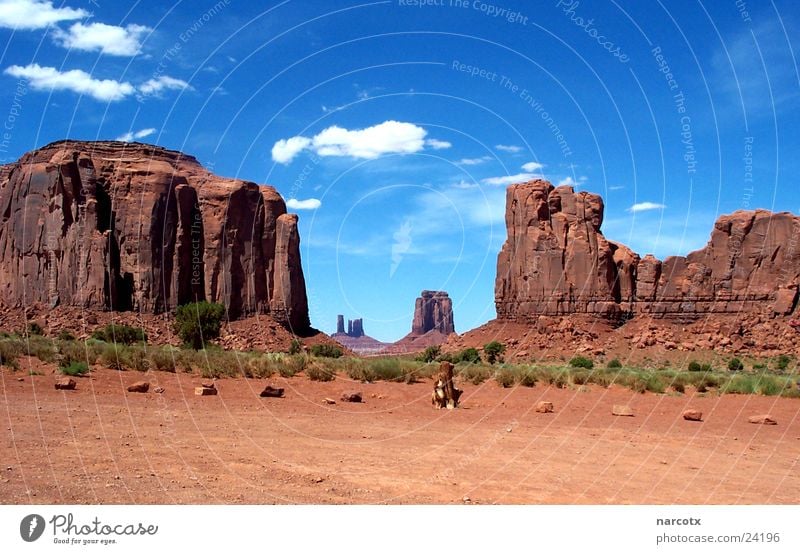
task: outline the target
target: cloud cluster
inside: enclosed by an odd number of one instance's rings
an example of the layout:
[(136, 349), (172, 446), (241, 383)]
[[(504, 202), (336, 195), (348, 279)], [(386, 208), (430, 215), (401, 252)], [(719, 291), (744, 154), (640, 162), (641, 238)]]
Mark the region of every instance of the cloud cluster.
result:
[(117, 141), (130, 142), (136, 139), (140, 139), (145, 138), (157, 132), (156, 128), (147, 128), (134, 132), (130, 131), (116, 138)]
[(273, 146), (271, 152), (273, 161), (287, 165), (302, 151), (308, 149), (323, 157), (349, 157), (361, 159), (374, 159), (385, 154), (407, 154), (421, 151), (427, 146), (434, 149), (443, 149), (452, 146), (449, 142), (425, 138), (428, 131), (411, 123), (389, 120), (367, 128), (351, 130), (335, 125), (325, 129), (313, 137), (296, 136), (279, 140)]
[(164, 89), (179, 89), (190, 88), (187, 82), (167, 76), (161, 76), (156, 79), (151, 79), (137, 87), (128, 82), (109, 79), (96, 79), (83, 70), (60, 71), (52, 67), (44, 67), (34, 63), (26, 66), (13, 65), (7, 68), (4, 73), (13, 77), (26, 79), (32, 89), (44, 91), (70, 91), (80, 94), (89, 96), (97, 100), (110, 102), (119, 101), (138, 92), (144, 95), (156, 95)]
[(666, 205), (660, 203), (656, 203), (648, 201), (644, 202), (636, 203), (631, 206), (626, 210), (629, 212), (634, 213), (646, 211), (666, 209)]
[(63, 21), (69, 21), (86, 18), (90, 15), (86, 10), (63, 7), (55, 8), (52, 1), (40, 0), (0, 0), (0, 27), (9, 28), (17, 30), (31, 30), (42, 29)]
[(141, 53), (141, 40), (144, 35), (152, 30), (148, 27), (140, 25), (132, 24), (122, 27), (95, 22), (87, 25), (80, 23), (73, 24), (67, 31), (56, 29), (52, 35), (56, 43), (65, 48), (89, 52), (97, 51), (103, 54), (118, 56), (134, 56)]
[(286, 206), (291, 209), (298, 210), (313, 210), (318, 209), (321, 205), (321, 201), (315, 198), (311, 198), (302, 200), (292, 198), (286, 201)]

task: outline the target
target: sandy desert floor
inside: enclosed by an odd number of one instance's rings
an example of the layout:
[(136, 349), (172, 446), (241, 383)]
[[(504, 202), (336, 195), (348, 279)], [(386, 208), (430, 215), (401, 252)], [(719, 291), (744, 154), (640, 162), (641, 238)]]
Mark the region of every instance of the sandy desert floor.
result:
[[(556, 503), (560, 504), (657, 503), (792, 504), (800, 501), (800, 400), (771, 397), (638, 394), (623, 388), (556, 389), (545, 387), (501, 389), (493, 380), (478, 386), (465, 384), (462, 409), (438, 412), (430, 406), (431, 380), (411, 385), (396, 383), (355, 384), (342, 376), (329, 383), (312, 382), (302, 375), (289, 379), (217, 381), (219, 396), (199, 397), (192, 392), (202, 379), (189, 374), (119, 372), (99, 368), (79, 381), (76, 391), (54, 391), (52, 368), (23, 357), (20, 371), (0, 370), (0, 503), (241, 503), (252, 504), (277, 503)], [(126, 386), (144, 378), (167, 389), (162, 395), (126, 393)], [(258, 394), (267, 382), (287, 388), (285, 399), (260, 398)], [(748, 424), (747, 416), (769, 412), (779, 423), (775, 426)], [(349, 388), (364, 392), (364, 404), (343, 403), (338, 397)], [(703, 423), (684, 421), (680, 413), (689, 406), (704, 411)], [(629, 404), (636, 417), (612, 417), (612, 404)], [(532, 409), (540, 399), (554, 402), (555, 414), (539, 414)], [(324, 397), (337, 399), (335, 406), (322, 403)], [(27, 375), (32, 368), (45, 374)]]

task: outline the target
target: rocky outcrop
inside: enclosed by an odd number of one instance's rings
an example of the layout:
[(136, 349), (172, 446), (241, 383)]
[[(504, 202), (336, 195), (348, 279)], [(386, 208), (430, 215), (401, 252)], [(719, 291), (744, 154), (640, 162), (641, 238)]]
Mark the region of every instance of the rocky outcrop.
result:
[(447, 293), (443, 291), (427, 291), (422, 291), (420, 298), (416, 299), (411, 335), (421, 336), (430, 331), (437, 331), (445, 335), (448, 335), (454, 332), (454, 328), (452, 302)]
[(614, 319), (627, 318), (642, 314), (662, 318), (696, 319), (705, 314), (769, 313), (775, 315), (789, 315), (796, 310), (800, 277), (800, 218), (789, 213), (772, 213), (764, 210), (738, 212), (718, 219), (707, 247), (685, 256), (670, 257), (662, 262), (649, 254), (643, 258), (626, 247), (607, 240), (600, 231), (605, 207), (600, 196), (585, 192), (576, 192), (569, 186), (554, 187), (543, 179), (511, 186), (507, 192), (506, 219), (508, 237), (498, 256), (495, 297), (498, 321), (535, 321), (542, 316), (588, 314)]
[(344, 315), (337, 315), (337, 332), (331, 335), (331, 338), (347, 348), (359, 354), (373, 354), (381, 351), (388, 345), (365, 334), (363, 326), (363, 318), (352, 319), (347, 321), (347, 332), (344, 331)]
[(190, 156), (155, 146), (133, 143), (60, 141), (24, 155), (18, 162), (2, 167), (0, 185), (0, 302), (17, 308), (38, 303), (53, 307), (61, 305), (116, 311), (136, 310), (145, 313), (163, 313), (189, 301), (208, 300), (225, 304), (229, 318), (268, 313), (288, 327), (301, 333), (309, 327), (307, 299), (300, 257), (296, 215), (288, 214), (283, 200), (273, 187), (213, 175)]

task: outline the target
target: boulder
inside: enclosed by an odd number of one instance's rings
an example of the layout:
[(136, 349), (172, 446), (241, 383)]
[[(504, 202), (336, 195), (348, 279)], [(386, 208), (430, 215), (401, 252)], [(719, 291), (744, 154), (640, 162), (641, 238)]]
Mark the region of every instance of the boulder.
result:
[(748, 422), (753, 424), (772, 425), (777, 425), (777, 420), (773, 418), (769, 415), (764, 414), (762, 415), (753, 415), (748, 418)]
[(153, 390), (154, 392), (158, 394), (162, 394), (165, 392), (165, 388), (161, 386), (156, 386)]
[(626, 405), (618, 405), (614, 404), (612, 408), (612, 415), (616, 416), (629, 417), (633, 417), (634, 415), (632, 408)]
[(550, 413), (554, 412), (554, 406), (552, 402), (546, 401), (541, 401), (536, 404), (535, 411), (539, 413)]
[(148, 393), (150, 386), (149, 382), (143, 381), (139, 381), (127, 387), (127, 392), (138, 393)]
[(684, 420), (693, 421), (702, 421), (702, 412), (698, 410), (694, 409), (688, 409), (683, 412), (682, 416)]
[(215, 385), (215, 383), (211, 382), (204, 382), (200, 386), (195, 388), (195, 395), (204, 396), (217, 395), (218, 391)]
[(267, 385), (264, 389), (260, 394), (261, 397), (280, 398), (284, 396), (284, 388), (277, 388), (270, 385)]
[(56, 380), (55, 385), (55, 390), (75, 390), (77, 385), (76, 381), (74, 379), (67, 377), (63, 377)]
[(341, 400), (347, 402), (358, 403), (362, 402), (363, 397), (361, 392), (357, 391), (344, 391), (341, 396)]

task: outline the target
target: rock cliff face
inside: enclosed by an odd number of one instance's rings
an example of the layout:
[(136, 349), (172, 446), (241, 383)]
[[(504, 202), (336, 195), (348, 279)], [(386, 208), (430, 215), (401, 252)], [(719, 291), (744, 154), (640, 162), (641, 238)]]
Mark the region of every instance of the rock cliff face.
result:
[(174, 309), (179, 304), (203, 299), (225, 304), (231, 319), (266, 312), (298, 333), (309, 328), (305, 283), (301, 267), (296, 215), (286, 213), (284, 201), (273, 187), (216, 176), (202, 167), (193, 157), (158, 147), (134, 143), (60, 141), (24, 155), (18, 162), (0, 168), (0, 301), (9, 306), (21, 307), (36, 303), (118, 311), (137, 310), (154, 314)]
[(756, 313), (789, 316), (797, 306), (800, 272), (800, 218), (788, 213), (773, 213), (766, 211), (740, 211), (718, 219), (707, 247), (685, 256), (670, 257), (662, 262), (650, 255), (642, 258), (626, 247), (607, 240), (600, 230), (603, 219), (604, 204), (600, 196), (563, 186), (555, 188), (546, 181), (538, 180), (511, 186), (507, 192), (506, 219), (508, 237), (498, 257), (495, 296), (498, 321), (534, 321), (540, 316), (588, 314), (612, 318), (632, 317), (638, 314), (692, 320), (706, 314)]
[(421, 296), (416, 299), (414, 315), (412, 325), (411, 335), (422, 335), (434, 330), (446, 335), (454, 332), (454, 328), (452, 302), (447, 293), (443, 291), (422, 291)]

